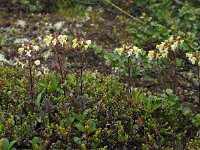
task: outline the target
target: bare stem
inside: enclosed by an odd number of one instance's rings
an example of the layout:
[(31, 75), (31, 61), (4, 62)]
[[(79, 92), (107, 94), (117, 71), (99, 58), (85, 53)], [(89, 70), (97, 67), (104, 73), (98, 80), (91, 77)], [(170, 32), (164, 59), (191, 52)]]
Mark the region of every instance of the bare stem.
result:
[(59, 68), (59, 70), (61, 75), (62, 83), (64, 79), (62, 68), (62, 67), (59, 55), (58, 54), (58, 49), (56, 45), (55, 49), (56, 57)]
[(199, 106), (198, 107), (200, 108), (200, 66), (197, 65), (198, 77), (198, 85), (199, 83), (198, 88), (198, 104)]
[(163, 90), (162, 80), (161, 75), (161, 69), (158, 59), (157, 61), (157, 65), (158, 69), (157, 67), (158, 71), (158, 81), (159, 83), (158, 84), (160, 89)]
[(129, 55), (128, 60), (128, 83), (129, 93), (131, 96), (132, 91), (131, 90), (131, 60)]
[(32, 72), (32, 62), (31, 57), (28, 57), (28, 62), (29, 68), (28, 66), (29, 70), (29, 76), (30, 88), (30, 92), (31, 100), (35, 99), (34, 98), (34, 86)]
[[(58, 48), (59, 47), (55, 46), (55, 50), (54, 48), (56, 55), (56, 59), (58, 64), (59, 70), (61, 77), (61, 83), (64, 83), (64, 76), (62, 67), (60, 58), (58, 54)], [(66, 92), (65, 91), (64, 89), (64, 96)]]
[(81, 60), (80, 73), (80, 95), (83, 96), (83, 54), (81, 51)]
[(174, 55), (174, 59), (173, 70), (173, 89), (175, 95), (176, 93), (176, 85), (177, 81), (176, 74), (176, 52), (174, 52), (173, 55)]

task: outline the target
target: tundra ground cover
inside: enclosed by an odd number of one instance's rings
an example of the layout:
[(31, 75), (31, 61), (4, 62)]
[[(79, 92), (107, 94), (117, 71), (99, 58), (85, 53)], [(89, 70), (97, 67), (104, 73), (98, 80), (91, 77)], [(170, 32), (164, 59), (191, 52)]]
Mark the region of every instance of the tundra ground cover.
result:
[[(1, 63), (0, 72), (0, 149), (31, 149), (35, 150), (44, 149), (163, 149), (200, 149), (199, 138), (200, 117), (199, 112), (200, 100), (199, 81), (200, 83), (199, 67), (200, 58), (199, 51), (199, 10), (194, 3), (180, 3), (169, 1), (158, 2), (153, 0), (147, 2), (135, 1), (125, 1), (126, 6), (117, 0), (112, 3), (100, 3), (105, 5), (99, 9), (91, 0), (83, 4), (75, 3), (68, 1), (67, 5), (70, 9), (66, 11), (62, 8), (55, 14), (20, 14), (16, 16), (7, 12), (2, 14), (1, 29), (1, 47), (2, 53), (0, 57)], [(24, 3), (15, 3), (16, 9), (10, 11), (30, 11), (33, 6), (38, 5), (31, 1)], [(108, 15), (110, 8), (116, 9), (117, 5), (133, 18), (129, 19), (123, 15)], [(132, 9), (137, 15), (130, 14)], [(56, 8), (60, 7), (57, 2)], [(13, 5), (6, 3), (9, 7)], [(142, 23), (137, 22), (138, 18)], [(7, 22), (5, 17), (9, 18)]]

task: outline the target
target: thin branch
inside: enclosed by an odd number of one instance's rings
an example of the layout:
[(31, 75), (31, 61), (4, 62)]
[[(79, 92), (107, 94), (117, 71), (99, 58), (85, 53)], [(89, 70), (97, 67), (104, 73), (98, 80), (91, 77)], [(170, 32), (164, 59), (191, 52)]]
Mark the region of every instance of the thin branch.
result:
[(83, 5), (96, 5), (96, 2), (90, 2), (92, 3), (86, 2), (84, 2), (80, 0), (73, 0), (73, 2), (77, 2)]
[(108, 0), (103, 0), (108, 3), (121, 12), (132, 19), (142, 24), (144, 24), (142, 21), (133, 16), (122, 9), (113, 3)]
[(110, 13), (114, 15), (116, 15), (118, 14), (113, 11), (109, 9), (104, 7), (104, 6), (101, 2), (97, 1), (97, 3), (101, 8)]
[(186, 4), (178, 0), (174, 0), (175, 3), (182, 6), (185, 6)]

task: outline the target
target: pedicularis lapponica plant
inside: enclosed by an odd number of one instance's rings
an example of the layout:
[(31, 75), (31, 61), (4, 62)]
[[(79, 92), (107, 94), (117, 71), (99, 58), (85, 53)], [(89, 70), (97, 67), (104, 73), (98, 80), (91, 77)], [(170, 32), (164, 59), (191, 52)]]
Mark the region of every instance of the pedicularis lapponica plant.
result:
[[(193, 149), (199, 148), (198, 129), (200, 125), (199, 118), (199, 114), (183, 106), (180, 102), (176, 90), (178, 85), (176, 73), (179, 66), (177, 65), (179, 50), (179, 46), (184, 43), (185, 38), (173, 35), (150, 51), (146, 52), (129, 42), (110, 52), (106, 52), (96, 45), (90, 40), (86, 40), (82, 38), (72, 38), (66, 35), (50, 34), (45, 36), (43, 41), (40, 45), (33, 41), (24, 44), (17, 50), (21, 57), (17, 61), (17, 69), (10, 66), (0, 68), (1, 79), (0, 85), (1, 89), (0, 98), (0, 134), (2, 138), (0, 144), (0, 149), (10, 149), (14, 147), (18, 149), (27, 148), (31, 148), (35, 150), (42, 149), (123, 149), (131, 148), (138, 149), (180, 148)], [(124, 76), (114, 74), (105, 76), (97, 72), (86, 71), (87, 65), (87, 57), (89, 52), (94, 52), (106, 59), (106, 63), (112, 67), (118, 68), (118, 72), (123, 72)], [(152, 90), (147, 88), (143, 85), (139, 86), (137, 80), (140, 73), (133, 76), (137, 70), (141, 70), (147, 61), (149, 66), (155, 64), (156, 68), (155, 71), (158, 88)], [(78, 64), (77, 75), (70, 73), (66, 73), (62, 51), (68, 49), (70, 51), (78, 50), (80, 56)], [(184, 57), (193, 65), (198, 68), (198, 81), (199, 79), (199, 57), (198, 53), (186, 53)], [(55, 71), (51, 71), (44, 62), (52, 58), (55, 57)], [(164, 78), (169, 78), (169, 80), (164, 80)]]

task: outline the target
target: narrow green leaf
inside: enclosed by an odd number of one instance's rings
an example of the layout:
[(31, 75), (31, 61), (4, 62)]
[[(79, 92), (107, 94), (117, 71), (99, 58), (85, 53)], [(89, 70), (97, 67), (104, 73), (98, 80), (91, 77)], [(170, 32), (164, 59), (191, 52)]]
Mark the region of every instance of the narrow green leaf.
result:
[(10, 142), (9, 146), (9, 150), (10, 150), (17, 141), (18, 140), (14, 140)]
[(76, 124), (76, 128), (81, 132), (84, 132), (84, 127), (81, 123), (77, 123), (79, 124)]
[(37, 97), (35, 101), (36, 106), (38, 106), (39, 107), (41, 103), (42, 97), (42, 93), (40, 93)]
[(74, 117), (70, 117), (66, 119), (66, 124), (67, 126), (71, 126), (75, 119)]

